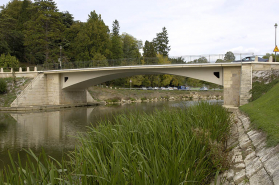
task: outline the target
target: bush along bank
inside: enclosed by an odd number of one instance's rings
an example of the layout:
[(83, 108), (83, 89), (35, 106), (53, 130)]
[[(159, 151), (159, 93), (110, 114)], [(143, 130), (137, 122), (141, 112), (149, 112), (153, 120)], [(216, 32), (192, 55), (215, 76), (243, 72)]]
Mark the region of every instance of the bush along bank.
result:
[(32, 152), (28, 150), (29, 158), (33, 158), (38, 162), (33, 163), (30, 159), (24, 168), (21, 164), (20, 160), (0, 173), (0, 182), (11, 184), (124, 184), (208, 184), (215, 174), (222, 171), (228, 167), (227, 157), (225, 151), (225, 145), (228, 135), (230, 127), (230, 119), (229, 114), (225, 109), (218, 105), (210, 105), (207, 103), (199, 103), (198, 105), (183, 109), (167, 109), (150, 114), (145, 114), (133, 113), (116, 116), (114, 122), (106, 121), (102, 122), (96, 127), (91, 127), (89, 131), (85, 134), (80, 135), (79, 139), (80, 143), (73, 152), (69, 153), (69, 160), (63, 160), (59, 162), (43, 154), (38, 158)]

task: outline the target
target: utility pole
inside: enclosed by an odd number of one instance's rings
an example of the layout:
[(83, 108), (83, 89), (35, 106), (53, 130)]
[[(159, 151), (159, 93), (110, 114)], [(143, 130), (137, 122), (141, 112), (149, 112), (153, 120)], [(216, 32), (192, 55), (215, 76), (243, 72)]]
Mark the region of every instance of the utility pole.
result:
[[(275, 25), (275, 49), (277, 47), (276, 42), (276, 35), (277, 23), (275, 23), (274, 27)], [(276, 61), (276, 50), (275, 52), (275, 63)]]
[(62, 69), (62, 68), (61, 59), (62, 61), (61, 54), (62, 46), (60, 46), (60, 69)]

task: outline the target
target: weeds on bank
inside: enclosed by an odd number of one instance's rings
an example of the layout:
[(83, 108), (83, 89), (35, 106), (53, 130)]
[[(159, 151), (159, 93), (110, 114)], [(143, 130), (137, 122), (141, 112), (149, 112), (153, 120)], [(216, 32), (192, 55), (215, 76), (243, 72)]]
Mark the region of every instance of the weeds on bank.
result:
[(264, 81), (258, 82), (260, 81), (253, 82), (252, 87), (251, 91), (250, 89), (251, 98), (248, 100), (251, 101), (249, 102), (254, 101), (259, 98), (266, 93), (279, 82), (279, 79), (276, 79), (272, 81), (269, 83), (265, 83)]
[(114, 122), (106, 121), (100, 123), (98, 127), (90, 127), (89, 132), (78, 137), (80, 143), (74, 152), (69, 153), (69, 160), (63, 160), (59, 162), (43, 154), (38, 158), (29, 150), (28, 152), (29, 158), (34, 158), (36, 162), (34, 164), (30, 159), (24, 168), (20, 162), (20, 158), (18, 163), (13, 162), (11, 167), (7, 167), (0, 175), (0, 182), (11, 184), (124, 184), (206, 184), (213, 178), (217, 171), (221, 171), (228, 166), (224, 145), (229, 133), (230, 121), (229, 113), (218, 105), (210, 105), (207, 103), (199, 103), (198, 105), (185, 109), (179, 109), (175, 108), (156, 111), (152, 114), (145, 114), (133, 113), (116, 116)]

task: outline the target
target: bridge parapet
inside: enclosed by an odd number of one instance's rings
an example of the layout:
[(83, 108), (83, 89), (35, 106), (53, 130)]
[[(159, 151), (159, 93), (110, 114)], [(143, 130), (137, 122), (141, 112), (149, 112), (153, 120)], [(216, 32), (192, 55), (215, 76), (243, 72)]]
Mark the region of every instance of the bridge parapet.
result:
[(26, 68), (24, 71), (22, 67), (16, 68), (17, 69), (11, 68), (1, 68), (0, 71), (0, 78), (6, 78), (13, 77), (15, 74), (15, 77), (20, 77), (35, 78), (38, 74), (37, 67), (35, 66), (33, 67), (26, 67)]

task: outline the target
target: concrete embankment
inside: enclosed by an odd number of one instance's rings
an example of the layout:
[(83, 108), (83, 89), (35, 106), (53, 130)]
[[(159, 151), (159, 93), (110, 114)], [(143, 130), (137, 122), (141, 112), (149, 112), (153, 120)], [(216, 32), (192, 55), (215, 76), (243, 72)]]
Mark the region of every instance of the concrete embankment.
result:
[[(266, 147), (266, 139), (265, 134), (260, 131), (251, 128), (251, 124), (249, 118), (238, 110), (233, 113), (234, 118), (231, 129), (231, 136), (228, 142), (228, 148), (232, 148), (229, 157), (230, 157), (231, 165), (230, 169), (226, 171), (222, 174), (218, 176), (217, 180), (217, 184), (230, 185), (238, 185), (242, 184), (251, 185), (279, 185), (279, 145), (271, 147)], [(214, 185), (214, 182), (210, 183)]]

